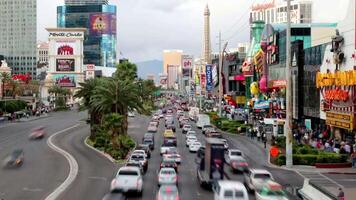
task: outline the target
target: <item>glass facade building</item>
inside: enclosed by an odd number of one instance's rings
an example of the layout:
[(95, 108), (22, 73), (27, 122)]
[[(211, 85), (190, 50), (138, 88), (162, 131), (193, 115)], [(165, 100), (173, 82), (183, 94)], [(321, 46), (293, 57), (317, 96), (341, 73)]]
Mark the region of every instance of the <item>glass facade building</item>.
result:
[(116, 62), (116, 47), (117, 43), (116, 22), (116, 6), (112, 5), (66, 5), (57, 7), (57, 26), (60, 28), (87, 28), (84, 43), (84, 64), (94, 64), (97, 66), (114, 67)]

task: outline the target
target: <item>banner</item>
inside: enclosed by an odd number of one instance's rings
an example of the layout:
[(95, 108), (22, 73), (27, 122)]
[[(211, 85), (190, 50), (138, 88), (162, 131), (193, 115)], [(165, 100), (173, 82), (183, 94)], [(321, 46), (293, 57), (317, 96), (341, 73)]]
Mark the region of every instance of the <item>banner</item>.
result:
[(56, 84), (62, 87), (75, 87), (76, 85), (75, 80), (75, 76), (77, 75), (69, 74), (54, 74), (54, 79)]
[(116, 34), (116, 18), (115, 14), (99, 13), (95, 13), (97, 14), (90, 14), (90, 28), (89, 26), (90, 35), (112, 34)]
[(201, 74), (200, 77), (200, 84), (203, 89), (207, 88), (206, 87), (206, 75), (205, 74)]
[(75, 59), (56, 59), (56, 71), (59, 72), (71, 71), (71, 72), (75, 71)]
[(212, 65), (206, 65), (206, 89), (208, 92), (212, 91), (213, 87), (213, 83), (212, 70)]
[(254, 109), (269, 109), (270, 107), (270, 103), (267, 99), (266, 101), (260, 101), (255, 103), (254, 105)]
[(55, 46), (56, 46), (57, 55), (76, 55), (76, 51), (75, 46), (76, 45), (74, 40), (72, 40), (67, 41), (57, 41)]
[(193, 57), (189, 55), (183, 55), (182, 58), (182, 68), (185, 69), (191, 69), (192, 67)]
[(214, 88), (218, 83), (218, 72), (216, 64), (215, 63), (212, 67), (212, 72), (213, 86)]

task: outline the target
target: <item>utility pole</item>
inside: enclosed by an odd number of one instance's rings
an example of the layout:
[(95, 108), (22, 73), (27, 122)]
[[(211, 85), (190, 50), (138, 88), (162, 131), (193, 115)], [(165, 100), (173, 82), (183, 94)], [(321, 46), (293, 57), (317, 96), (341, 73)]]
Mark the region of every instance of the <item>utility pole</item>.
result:
[[(221, 118), (222, 115), (222, 109), (221, 105), (223, 93), (223, 88), (222, 77), (223, 61), (224, 57), (224, 53), (227, 47), (228, 43), (226, 42), (224, 45), (223, 49), (221, 51), (221, 47), (219, 47), (220, 49), (219, 67), (219, 94), (218, 103), (219, 113), (218, 113)], [(221, 45), (221, 33), (219, 33), (219, 42)]]
[(293, 123), (292, 119), (293, 115), (292, 102), (292, 84), (291, 71), (292, 73), (291, 64), (291, 39), (290, 41), (291, 35), (291, 28), (290, 7), (290, 0), (287, 0), (287, 20), (286, 41), (286, 76), (287, 82), (286, 101), (286, 120), (285, 125), (286, 147), (286, 166), (287, 168), (291, 168), (293, 164), (292, 140), (293, 139), (292, 132), (292, 123)]

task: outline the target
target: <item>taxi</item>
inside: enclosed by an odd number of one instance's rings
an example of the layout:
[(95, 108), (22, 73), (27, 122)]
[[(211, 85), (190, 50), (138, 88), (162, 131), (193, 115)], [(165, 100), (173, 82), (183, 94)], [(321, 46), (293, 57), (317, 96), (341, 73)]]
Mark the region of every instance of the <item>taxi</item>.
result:
[(171, 137), (175, 136), (173, 130), (171, 129), (166, 129), (163, 134), (164, 137)]

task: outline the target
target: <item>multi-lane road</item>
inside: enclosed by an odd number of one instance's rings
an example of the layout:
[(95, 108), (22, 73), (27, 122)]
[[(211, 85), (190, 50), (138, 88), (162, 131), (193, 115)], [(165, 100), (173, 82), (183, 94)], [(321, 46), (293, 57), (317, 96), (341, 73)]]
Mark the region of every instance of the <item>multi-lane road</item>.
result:
[[(0, 125), (0, 159), (4, 158), (8, 153), (17, 148), (23, 149), (25, 153), (25, 162), (19, 169), (13, 170), (0, 169), (0, 199), (9, 200), (33, 200), (44, 199), (68, 179), (69, 174), (74, 171), (67, 158), (49, 147), (48, 139), (51, 135), (56, 134), (51, 140), (54, 145), (69, 154), (74, 159), (78, 166), (73, 182), (65, 187), (58, 199), (90, 199), (97, 200), (102, 198), (109, 190), (110, 183), (119, 166), (84, 144), (84, 139), (88, 136), (89, 128), (84, 122), (86, 114), (71, 111), (67, 112), (51, 113), (49, 117), (27, 122)], [(280, 184), (300, 187), (304, 179), (295, 172), (268, 167), (266, 151), (261, 145), (243, 136), (235, 135), (223, 135), (228, 140), (230, 148), (238, 148), (244, 152), (251, 167), (256, 168), (263, 168), (269, 170)], [(181, 129), (177, 128), (178, 150), (182, 157), (182, 162), (179, 168), (179, 190), (181, 199), (192, 200), (200, 199), (207, 200), (213, 199), (212, 192), (200, 188), (196, 178), (195, 154), (189, 152), (185, 144), (185, 135), (181, 134)], [(149, 161), (148, 170), (144, 177), (144, 191), (142, 197), (132, 196), (128, 199), (141, 199), (148, 200), (155, 199), (158, 190), (157, 181), (157, 175), (161, 159), (159, 152), (163, 140), (162, 133), (164, 129), (164, 120), (161, 120), (158, 131), (155, 135), (155, 148)], [(138, 116), (129, 119), (129, 133), (139, 144), (151, 118), (147, 116)], [(39, 126), (45, 126), (48, 134), (44, 140), (36, 141), (28, 141), (28, 135), (31, 129)], [(233, 174), (226, 164), (225, 171), (229, 179), (243, 181), (243, 174)], [(192, 121), (190, 122), (197, 133), (199, 141), (204, 142), (204, 137)]]

